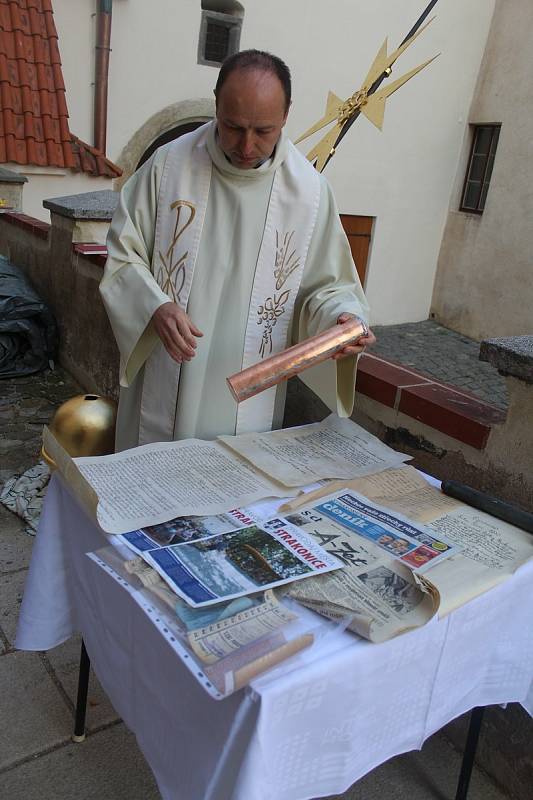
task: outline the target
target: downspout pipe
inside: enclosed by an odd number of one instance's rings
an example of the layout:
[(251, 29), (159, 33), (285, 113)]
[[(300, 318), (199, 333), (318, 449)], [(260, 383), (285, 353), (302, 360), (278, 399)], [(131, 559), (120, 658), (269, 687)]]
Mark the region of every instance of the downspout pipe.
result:
[(105, 155), (106, 149), (108, 82), (112, 15), (112, 0), (98, 0), (96, 18), (95, 66), (94, 105), (94, 147)]

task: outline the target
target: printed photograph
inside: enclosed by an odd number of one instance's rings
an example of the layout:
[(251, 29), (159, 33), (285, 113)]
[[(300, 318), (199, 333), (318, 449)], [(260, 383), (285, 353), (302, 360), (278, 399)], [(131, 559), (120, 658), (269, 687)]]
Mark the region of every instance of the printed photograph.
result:
[(198, 516), (190, 517), (178, 517), (167, 522), (145, 527), (141, 530), (160, 546), (177, 544), (192, 541), (216, 534), (226, 533), (234, 529), (237, 524), (235, 520), (227, 519), (222, 515), (202, 517)]
[(382, 566), (368, 572), (359, 575), (358, 579), (377, 595), (394, 611), (401, 614), (407, 613), (419, 605), (422, 599), (422, 594), (418, 588), (384, 566)]
[(420, 567), (424, 565), (434, 558), (439, 555), (439, 553), (426, 546), (421, 546), (414, 551), (403, 556), (401, 560), (406, 563), (415, 568)]
[(256, 526), (251, 526), (232, 533), (180, 545), (173, 548), (174, 554), (195, 577), (213, 593), (223, 596), (242, 591), (243, 587), (252, 590), (265, 585), (289, 579), (312, 572), (312, 568), (302, 561), (267, 532)]

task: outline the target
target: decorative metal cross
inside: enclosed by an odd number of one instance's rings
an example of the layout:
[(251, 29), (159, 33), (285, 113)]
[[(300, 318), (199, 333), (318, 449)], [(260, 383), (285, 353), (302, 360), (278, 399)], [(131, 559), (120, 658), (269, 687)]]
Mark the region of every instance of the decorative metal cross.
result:
[(393, 65), (399, 57), (429, 25), (434, 17), (421, 28), (422, 24), (438, 0), (432, 0), (399, 47), (391, 55), (387, 54), (388, 42), (386, 38), (377, 54), (361, 87), (343, 102), (333, 91), (329, 91), (324, 116), (296, 140), (295, 145), (333, 122), (334, 126), (312, 149), (307, 156), (319, 172), (323, 171), (328, 162), (335, 153), (338, 145), (355, 119), (362, 113), (377, 127), (381, 130), (383, 125), (386, 100), (404, 84), (434, 60), (437, 56), (433, 57), (386, 86), (383, 90), (377, 91), (382, 82), (391, 74)]

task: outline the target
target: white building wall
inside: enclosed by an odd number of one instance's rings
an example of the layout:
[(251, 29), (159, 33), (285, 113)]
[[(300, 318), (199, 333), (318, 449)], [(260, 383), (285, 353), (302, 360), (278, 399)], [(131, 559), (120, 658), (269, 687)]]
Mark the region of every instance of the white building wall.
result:
[[(435, 8), (436, 20), (397, 62), (393, 77), (397, 77), (438, 52), (443, 54), (388, 101), (383, 134), (362, 117), (355, 123), (324, 173), (333, 185), (341, 212), (376, 216), (366, 284), (374, 325), (425, 319), (428, 314), (439, 249), (472, 96), (494, 7), (494, 0), (443, 0)], [(240, 49), (251, 47), (270, 50), (285, 59), (293, 72), (294, 100), (286, 130), (293, 139), (321, 116), (329, 88), (344, 99), (358, 88), (384, 38), (389, 35), (389, 51), (398, 45), (424, 8), (425, 0), (372, 0), (331, 0), (326, 4), (313, 0), (240, 0), (245, 9)], [(113, 3), (112, 48), (110, 63), (107, 156), (118, 163), (133, 136), (150, 118), (179, 101), (211, 97), (218, 70), (196, 63), (201, 13), (201, 0), (117, 0)], [(54, 12), (59, 35), (72, 132), (92, 142), (93, 43), (95, 2), (84, 0), (54, 0)], [(299, 146), (307, 153), (309, 141)]]
[(95, 19), (96, 0), (53, 0), (54, 18), (57, 31), (65, 85), (70, 127), (71, 132), (89, 144), (93, 144), (93, 110)]
[(42, 206), (43, 199), (48, 199), (81, 193), (97, 191), (112, 188), (112, 182), (105, 178), (97, 178), (81, 173), (74, 173), (68, 170), (34, 167), (29, 166), (21, 170), (20, 165), (8, 164), (8, 168), (21, 172), (28, 178), (28, 182), (23, 185), (23, 213), (50, 223), (50, 212)]

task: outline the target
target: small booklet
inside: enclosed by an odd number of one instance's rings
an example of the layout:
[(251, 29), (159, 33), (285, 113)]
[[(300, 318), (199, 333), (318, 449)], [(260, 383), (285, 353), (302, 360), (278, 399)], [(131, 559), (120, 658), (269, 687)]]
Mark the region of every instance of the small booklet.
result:
[(324, 636), (331, 636), (332, 628), (330, 623), (306, 611), (289, 598), (280, 598), (270, 589), (250, 597), (244, 597), (205, 608), (195, 609), (189, 606), (174, 593), (148, 563), (139, 557), (125, 561), (115, 547), (110, 546), (86, 555), (125, 591), (159, 631), (176, 655), (198, 683), (215, 699), (220, 700), (249, 684), (251, 680), (292, 659), (297, 667), (297, 656)]

